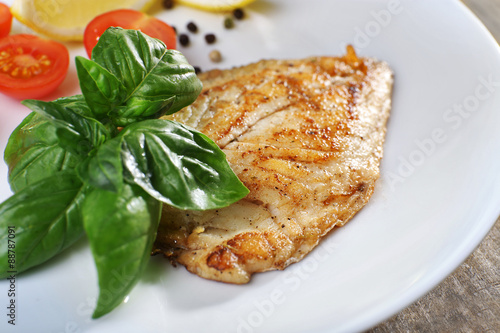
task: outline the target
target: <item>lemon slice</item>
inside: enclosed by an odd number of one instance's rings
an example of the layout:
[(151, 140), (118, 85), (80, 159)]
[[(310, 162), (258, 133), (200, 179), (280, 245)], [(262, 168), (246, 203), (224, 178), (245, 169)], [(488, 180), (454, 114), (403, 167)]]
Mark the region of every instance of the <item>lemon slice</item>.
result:
[(48, 0), (15, 0), (10, 10), (16, 19), (36, 32), (40, 33), (48, 37), (62, 41), (81, 41), (83, 38), (83, 33), (86, 26), (93, 18), (105, 12), (117, 9), (127, 8), (145, 11), (149, 9), (156, 0)]
[(176, 4), (177, 3), (209, 11), (227, 11), (243, 7), (256, 0), (176, 0)]

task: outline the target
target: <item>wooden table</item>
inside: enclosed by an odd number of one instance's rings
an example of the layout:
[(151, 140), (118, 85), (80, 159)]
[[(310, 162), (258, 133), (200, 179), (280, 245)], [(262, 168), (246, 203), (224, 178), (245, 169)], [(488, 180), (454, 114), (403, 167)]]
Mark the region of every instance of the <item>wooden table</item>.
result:
[[(476, 250), (469, 257), (456, 271), (433, 290), (425, 296), (390, 319), (371, 329), (367, 333), (429, 332), (451, 332), (455, 333), (468, 332), (500, 332), (500, 219), (498, 219), (492, 229)], [(480, 19), (500, 43), (500, 0), (462, 0)]]

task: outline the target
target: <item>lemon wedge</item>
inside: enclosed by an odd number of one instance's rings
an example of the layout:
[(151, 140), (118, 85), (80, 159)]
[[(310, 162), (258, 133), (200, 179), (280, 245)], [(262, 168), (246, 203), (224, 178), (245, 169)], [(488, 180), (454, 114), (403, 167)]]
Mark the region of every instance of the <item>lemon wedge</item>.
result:
[(127, 8), (146, 11), (154, 4), (155, 0), (14, 0), (11, 9), (13, 16), (19, 21), (33, 30), (48, 37), (62, 41), (81, 41), (83, 38), (83, 33), (86, 26), (93, 18), (105, 12), (117, 9)]
[(210, 11), (229, 11), (234, 9), (243, 7), (256, 0), (176, 0), (176, 3), (189, 6), (200, 9)]

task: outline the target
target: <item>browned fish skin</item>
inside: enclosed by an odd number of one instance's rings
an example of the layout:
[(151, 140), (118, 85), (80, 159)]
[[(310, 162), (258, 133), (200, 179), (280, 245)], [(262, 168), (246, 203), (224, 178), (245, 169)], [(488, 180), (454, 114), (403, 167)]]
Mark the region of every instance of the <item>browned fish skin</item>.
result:
[(336, 226), (342, 226), (369, 201), (379, 174), (379, 165), (391, 103), (392, 73), (388, 65), (370, 58), (358, 58), (350, 47), (346, 56), (340, 58), (328, 57), (317, 57), (300, 60), (267, 60), (231, 70), (215, 70), (199, 75), (205, 87), (196, 102), (170, 118), (191, 126), (205, 133), (221, 147), (234, 171), (251, 192), (247, 197), (226, 208), (204, 212), (179, 210), (165, 206), (153, 252), (162, 252), (173, 261), (185, 265), (188, 270), (204, 278), (239, 284), (248, 282), (252, 273), (284, 268), (301, 259), (315, 247), (323, 236)]

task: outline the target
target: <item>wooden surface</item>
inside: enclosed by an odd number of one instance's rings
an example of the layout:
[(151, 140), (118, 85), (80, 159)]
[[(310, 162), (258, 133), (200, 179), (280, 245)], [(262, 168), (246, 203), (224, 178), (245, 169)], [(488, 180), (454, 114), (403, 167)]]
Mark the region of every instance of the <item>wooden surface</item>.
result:
[[(455, 272), (428, 294), (392, 318), (371, 329), (366, 333), (433, 332), (444, 332), (463, 333), (487, 332), (496, 333), (500, 332), (500, 218), (487, 236), (473, 253)], [(496, 39), (500, 42), (500, 0), (462, 0), (466, 5), (480, 18)]]

